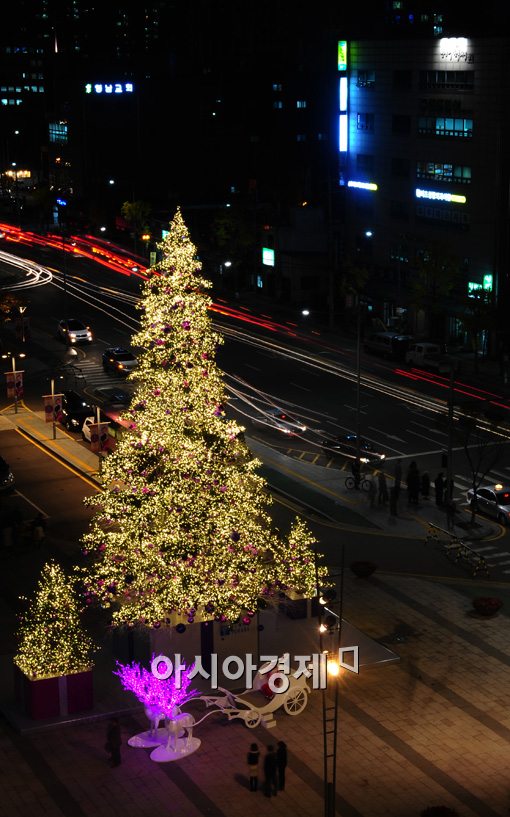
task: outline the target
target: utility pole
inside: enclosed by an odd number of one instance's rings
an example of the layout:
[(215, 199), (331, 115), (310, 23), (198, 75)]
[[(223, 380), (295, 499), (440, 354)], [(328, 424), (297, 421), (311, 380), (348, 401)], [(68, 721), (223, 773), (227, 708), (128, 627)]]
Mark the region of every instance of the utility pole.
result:
[[(326, 687), (321, 689), (322, 701), (323, 741), (324, 817), (335, 817), (337, 753), (338, 749), (339, 681), (340, 666), (339, 661), (341, 643), (344, 558), (344, 547), (342, 547), (340, 572), (335, 574), (329, 574), (328, 579), (340, 578), (338, 599), (336, 590), (330, 586), (321, 591), (316, 560), (316, 577), (318, 592), (318, 601), (319, 648), (321, 656), (326, 654), (326, 681), (333, 687), (332, 691)], [(325, 650), (325, 638), (328, 638), (328, 648)], [(329, 614), (324, 616), (323, 611)]]
[[(452, 363), (450, 367), (449, 389), (448, 396), (448, 439), (447, 462), (447, 481), (445, 495), (445, 505), (448, 521), (451, 517), (451, 513), (453, 497), (453, 434), (454, 412), (454, 389), (455, 365)], [(448, 523), (447, 527), (450, 527)]]

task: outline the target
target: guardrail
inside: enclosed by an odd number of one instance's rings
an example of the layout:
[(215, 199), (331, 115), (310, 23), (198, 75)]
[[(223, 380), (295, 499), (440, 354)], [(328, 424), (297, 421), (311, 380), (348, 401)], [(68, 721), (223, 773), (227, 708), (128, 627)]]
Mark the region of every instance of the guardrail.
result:
[(425, 541), (425, 545), (432, 541), (436, 543), (442, 550), (449, 560), (455, 563), (459, 562), (464, 566), (470, 568), (474, 577), (482, 571), (489, 577), (489, 565), (483, 556), (457, 536), (446, 530), (429, 522)]

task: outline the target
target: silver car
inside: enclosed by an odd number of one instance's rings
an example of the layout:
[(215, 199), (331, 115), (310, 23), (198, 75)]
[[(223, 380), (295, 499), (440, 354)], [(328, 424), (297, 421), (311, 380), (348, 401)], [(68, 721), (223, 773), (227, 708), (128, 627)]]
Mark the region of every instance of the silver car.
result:
[[(510, 486), (505, 486), (501, 484), (480, 487), (476, 491), (476, 505), (478, 511), (494, 518), (502, 525), (506, 526), (510, 524)], [(473, 506), (474, 500), (474, 489), (469, 489), (466, 494), (468, 502)]]
[(74, 318), (70, 318), (59, 321), (58, 326), (58, 334), (60, 338), (70, 345), (74, 345), (78, 343), (88, 343), (93, 341), (93, 335), (89, 326), (87, 326), (81, 321)]

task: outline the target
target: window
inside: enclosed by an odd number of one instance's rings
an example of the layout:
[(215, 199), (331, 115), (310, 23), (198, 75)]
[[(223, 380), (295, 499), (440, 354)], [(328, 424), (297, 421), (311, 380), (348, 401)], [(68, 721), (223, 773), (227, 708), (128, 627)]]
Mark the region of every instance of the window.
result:
[(299, 109), (303, 109), (307, 107), (307, 102), (304, 100), (297, 100), (296, 103), (296, 107)]
[(273, 108), (276, 109), (283, 109), (283, 103), (281, 100), (277, 100), (273, 102)]
[(440, 163), (417, 161), (416, 174), (417, 178), (427, 179), (429, 181), (450, 183), (454, 181), (463, 184), (471, 184), (471, 166), (455, 165), (451, 163)]
[(475, 81), (475, 71), (457, 71), (435, 70), (429, 70), (425, 71), (420, 71), (420, 89), (446, 88), (471, 91), (474, 89)]
[(418, 124), (418, 132), (421, 134), (432, 134), (443, 137), (454, 137), (471, 138), (473, 134), (473, 119), (469, 118), (455, 117), (446, 117), (439, 116), (435, 117), (419, 117)]
[(272, 86), (272, 90), (276, 92), (280, 92), (282, 91), (282, 87), (281, 83), (273, 83)]
[(395, 70), (393, 73), (393, 88), (396, 90), (412, 90), (412, 70)]
[(416, 208), (416, 216), (420, 219), (430, 222), (434, 222), (438, 224), (442, 222), (447, 224), (449, 228), (456, 226), (460, 228), (467, 229), (470, 222), (468, 214), (461, 210), (443, 206), (439, 207), (424, 205), (418, 205)]
[(358, 69), (357, 76), (357, 87), (373, 87), (375, 84), (375, 70)]
[(374, 131), (374, 113), (357, 113), (357, 129), (359, 130)]
[(374, 172), (374, 156), (367, 154), (356, 154), (356, 169), (359, 171)]
[(392, 132), (400, 134), (409, 134), (411, 130), (411, 117), (407, 115), (392, 115)]
[(49, 141), (53, 143), (57, 143), (62, 144), (67, 143), (68, 139), (68, 128), (67, 123), (61, 122), (56, 123), (49, 123)]
[(391, 173), (393, 177), (400, 178), (409, 178), (409, 161), (402, 157), (394, 157), (391, 161)]
[(296, 141), (299, 142), (305, 142), (306, 140), (306, 134), (301, 133), (297, 133), (299, 134), (296, 134)]

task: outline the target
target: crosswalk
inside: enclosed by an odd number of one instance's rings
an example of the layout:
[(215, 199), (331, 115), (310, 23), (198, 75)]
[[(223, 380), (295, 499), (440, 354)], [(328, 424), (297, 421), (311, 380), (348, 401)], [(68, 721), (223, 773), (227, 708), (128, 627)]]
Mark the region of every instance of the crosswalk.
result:
[(96, 388), (106, 387), (110, 388), (115, 387), (131, 393), (133, 386), (130, 382), (126, 382), (125, 379), (109, 372), (105, 372), (101, 364), (92, 360), (84, 359), (77, 364), (74, 370), (67, 375), (69, 381), (74, 380), (74, 383), (68, 382), (68, 388), (77, 388), (91, 394)]

